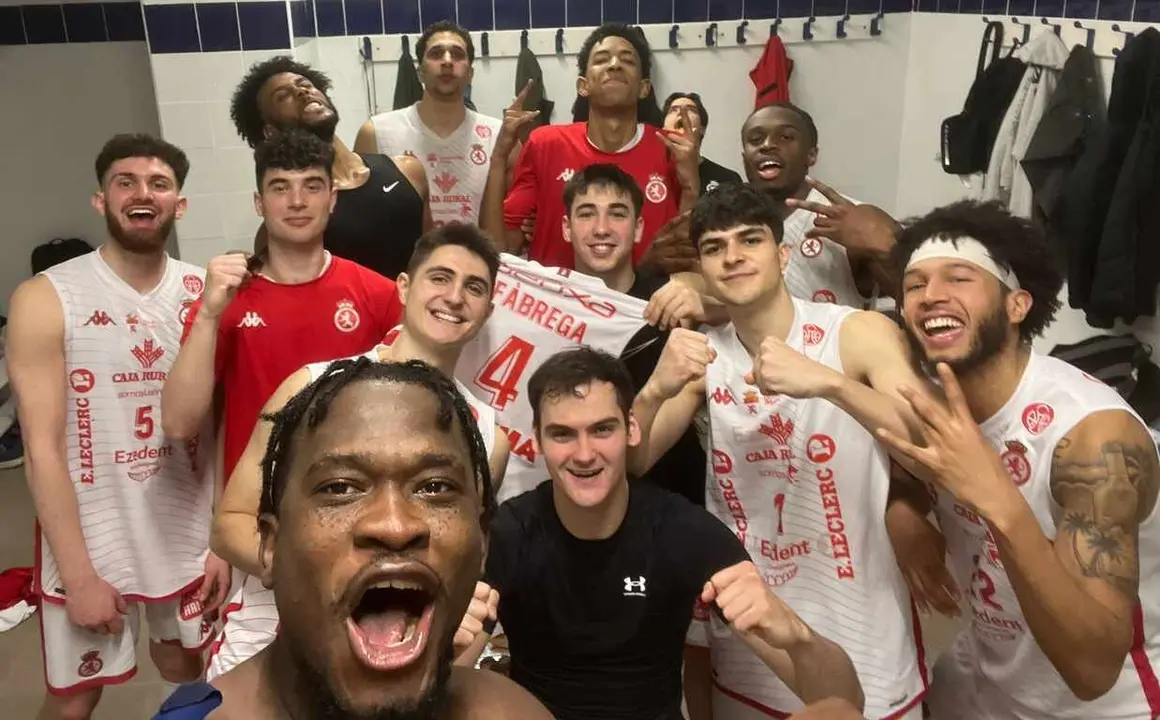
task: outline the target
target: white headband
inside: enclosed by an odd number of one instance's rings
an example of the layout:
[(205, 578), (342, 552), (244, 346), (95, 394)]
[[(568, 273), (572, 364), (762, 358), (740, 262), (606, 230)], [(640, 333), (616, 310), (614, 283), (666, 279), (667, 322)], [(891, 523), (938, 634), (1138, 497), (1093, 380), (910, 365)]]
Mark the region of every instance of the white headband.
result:
[(1011, 290), (1019, 290), (1021, 286), (1014, 271), (1001, 269), (984, 245), (972, 237), (964, 236), (955, 238), (933, 237), (923, 242), (910, 257), (906, 270), (908, 271), (917, 263), (936, 258), (955, 259), (966, 261), (990, 273)]

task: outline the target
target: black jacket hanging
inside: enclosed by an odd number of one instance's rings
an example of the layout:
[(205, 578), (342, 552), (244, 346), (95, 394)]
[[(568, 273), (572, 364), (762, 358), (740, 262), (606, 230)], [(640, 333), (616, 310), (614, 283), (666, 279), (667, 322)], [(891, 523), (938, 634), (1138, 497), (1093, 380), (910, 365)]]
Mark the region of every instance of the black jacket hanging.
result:
[(523, 47), (517, 59), (515, 89), (516, 94), (523, 90), (529, 80), (535, 81), (525, 100), (524, 110), (539, 110), (540, 114), (531, 125), (527, 132), (532, 128), (549, 124), (554, 105), (545, 95), (542, 70), (534, 53), (529, 47)]
[(409, 107), (422, 99), (424, 90), (416, 69), (416, 64), (410, 53), (409, 40), (404, 36), (402, 46), (402, 52), (399, 63), (394, 96), (393, 109), (400, 109)]
[(1160, 32), (1150, 27), (1128, 42), (1116, 61), (1105, 128), (1080, 159), (1068, 181), (1059, 208), (1061, 234), (1069, 249), (1069, 305), (1086, 311), (1089, 325), (1104, 328), (1111, 327), (1117, 317), (1131, 322), (1141, 315), (1155, 314), (1155, 290), (1160, 274), (1160, 176)]

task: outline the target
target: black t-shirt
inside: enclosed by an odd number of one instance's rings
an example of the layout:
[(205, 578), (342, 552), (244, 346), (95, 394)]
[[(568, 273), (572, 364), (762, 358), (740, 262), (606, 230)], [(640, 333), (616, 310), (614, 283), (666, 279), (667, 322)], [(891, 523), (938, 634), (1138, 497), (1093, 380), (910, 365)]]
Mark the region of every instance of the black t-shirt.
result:
[(741, 183), (742, 179), (739, 174), (706, 158), (702, 158), (699, 164), (699, 173), (701, 184), (701, 193), (705, 194), (713, 190), (719, 185), (729, 183)]
[[(707, 470), (706, 455), (694, 427), (690, 425), (669, 451), (665, 453), (641, 479), (658, 485), (682, 496), (699, 506), (704, 506), (705, 480)], [(647, 324), (630, 340), (622, 354), (622, 359), (633, 381), (635, 389), (638, 393), (651, 375), (657, 364), (669, 334)], [(634, 284), (626, 294), (647, 302), (652, 295), (669, 281), (668, 276), (654, 270), (637, 268)]]
[(680, 720), (682, 653), (695, 603), (705, 582), (720, 569), (750, 559), (737, 537), (711, 514), (674, 494), (648, 484), (631, 481), (628, 509), (621, 527), (608, 540), (582, 541), (565, 530), (555, 511), (550, 480), (531, 491), (503, 503), (491, 524), (485, 580), (500, 592), (499, 620), (509, 641), (512, 678), (538, 697), (558, 720)]

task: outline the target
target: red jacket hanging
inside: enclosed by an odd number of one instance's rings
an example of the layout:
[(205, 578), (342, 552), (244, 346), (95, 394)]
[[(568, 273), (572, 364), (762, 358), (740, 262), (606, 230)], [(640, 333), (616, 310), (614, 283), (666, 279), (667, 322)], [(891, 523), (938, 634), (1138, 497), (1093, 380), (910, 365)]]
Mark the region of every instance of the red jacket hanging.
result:
[(784, 46), (779, 37), (775, 35), (769, 38), (762, 55), (755, 67), (749, 73), (756, 90), (755, 110), (773, 102), (789, 102), (789, 78), (793, 68), (793, 62), (789, 59)]

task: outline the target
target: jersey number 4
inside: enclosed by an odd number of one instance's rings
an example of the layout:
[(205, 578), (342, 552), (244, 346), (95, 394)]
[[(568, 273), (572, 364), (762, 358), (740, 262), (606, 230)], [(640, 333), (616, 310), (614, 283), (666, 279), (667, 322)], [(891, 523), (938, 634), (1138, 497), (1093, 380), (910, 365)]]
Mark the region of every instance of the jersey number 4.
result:
[(497, 350), (485, 362), (474, 379), (476, 385), (490, 395), (489, 404), (498, 411), (504, 410), (508, 404), (516, 400), (519, 394), (517, 388), (521, 379), (534, 352), (535, 347), (523, 339), (516, 336), (509, 336)]

